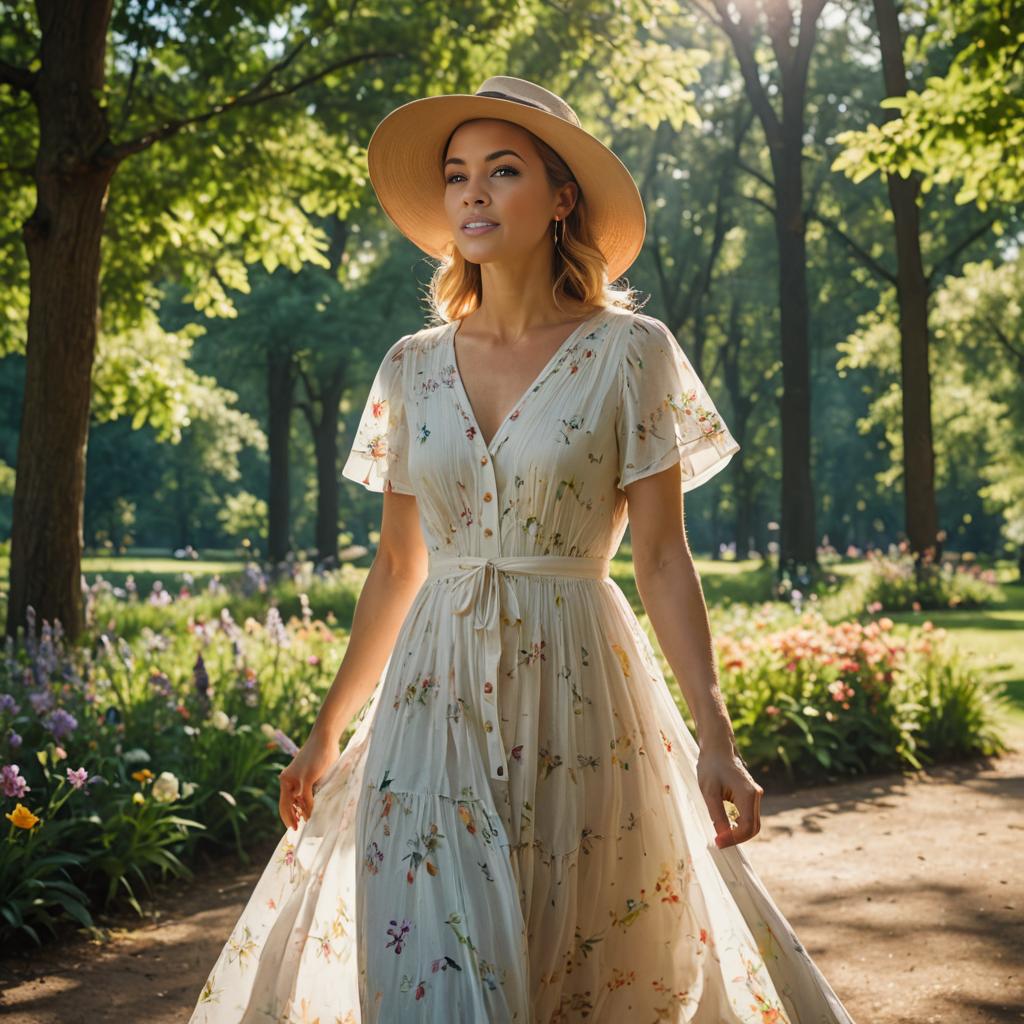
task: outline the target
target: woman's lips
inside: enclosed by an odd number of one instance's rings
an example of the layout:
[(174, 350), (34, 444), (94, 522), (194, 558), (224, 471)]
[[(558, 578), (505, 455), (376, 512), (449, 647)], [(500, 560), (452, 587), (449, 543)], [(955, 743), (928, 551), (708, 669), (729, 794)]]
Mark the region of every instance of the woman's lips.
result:
[(463, 226), (462, 231), (467, 234), (472, 235), (481, 235), (499, 226), (498, 224), (488, 224), (483, 226), (473, 227)]

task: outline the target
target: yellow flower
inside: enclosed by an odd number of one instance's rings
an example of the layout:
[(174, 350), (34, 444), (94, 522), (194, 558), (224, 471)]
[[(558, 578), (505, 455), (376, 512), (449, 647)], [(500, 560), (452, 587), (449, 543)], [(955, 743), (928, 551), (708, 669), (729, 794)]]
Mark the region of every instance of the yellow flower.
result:
[(37, 816), (32, 813), (26, 806), (19, 802), (13, 812), (4, 814), (17, 828), (30, 829), (36, 825), (40, 820)]
[(131, 777), (140, 783), (144, 783), (153, 778), (153, 774), (147, 767), (132, 773)]
[(621, 669), (625, 678), (630, 678), (630, 660), (627, 652), (617, 643), (612, 643), (611, 647), (618, 658), (620, 662)]
[(133, 795), (132, 799), (134, 803), (139, 804), (145, 803), (145, 799), (144, 795), (140, 792), (136, 791)]

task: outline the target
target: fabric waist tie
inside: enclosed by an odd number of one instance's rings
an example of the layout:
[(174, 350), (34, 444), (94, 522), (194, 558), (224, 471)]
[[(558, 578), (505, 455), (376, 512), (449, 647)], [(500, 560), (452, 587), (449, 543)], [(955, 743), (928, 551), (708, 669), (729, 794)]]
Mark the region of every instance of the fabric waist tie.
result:
[(483, 681), (473, 689), (487, 741), (490, 776), (500, 781), (507, 781), (507, 760), (501, 735), (498, 681), (501, 645), (502, 604), (508, 609), (507, 623), (520, 622), (521, 618), (514, 588), (507, 586), (502, 594), (502, 582), (506, 583), (505, 574), (529, 574), (602, 580), (608, 578), (610, 561), (608, 557), (536, 556), (479, 556), (431, 555), (427, 580), (455, 576), (459, 577), (452, 588), (456, 596), (455, 614), (464, 615), (474, 612), (474, 629), (481, 631), (485, 658)]

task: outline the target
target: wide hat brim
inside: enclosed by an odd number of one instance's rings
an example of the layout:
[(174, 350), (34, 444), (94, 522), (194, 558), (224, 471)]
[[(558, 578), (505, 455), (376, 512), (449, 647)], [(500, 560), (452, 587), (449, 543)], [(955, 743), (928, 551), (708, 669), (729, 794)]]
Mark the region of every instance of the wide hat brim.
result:
[(468, 94), (447, 94), (413, 100), (393, 110), (378, 124), (368, 144), (367, 157), (370, 180), (382, 208), (399, 230), (424, 252), (437, 259), (445, 258), (454, 240), (444, 210), (444, 176), (441, 165), (445, 143), (458, 125), (472, 118), (499, 118), (523, 126), (553, 148), (569, 166), (584, 195), (594, 238), (607, 263), (609, 281), (615, 281), (633, 264), (643, 245), (646, 223), (643, 201), (633, 177), (616, 155), (590, 133), (554, 114), (512, 100)]

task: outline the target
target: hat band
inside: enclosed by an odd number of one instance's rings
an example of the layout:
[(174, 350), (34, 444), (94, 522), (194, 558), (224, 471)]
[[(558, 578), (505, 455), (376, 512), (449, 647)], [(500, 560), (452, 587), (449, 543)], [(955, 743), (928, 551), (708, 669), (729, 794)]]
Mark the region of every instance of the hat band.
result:
[(475, 95), (479, 96), (500, 98), (509, 100), (533, 107), (549, 113), (551, 112), (548, 108), (540, 104), (518, 97), (496, 90), (479, 91)]

